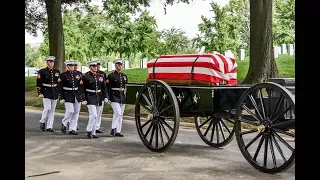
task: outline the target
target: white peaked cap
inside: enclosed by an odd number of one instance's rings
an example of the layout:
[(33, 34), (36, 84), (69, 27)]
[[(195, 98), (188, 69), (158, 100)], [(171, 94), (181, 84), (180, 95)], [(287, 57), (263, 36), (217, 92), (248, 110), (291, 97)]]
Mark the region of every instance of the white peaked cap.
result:
[(114, 64), (121, 63), (122, 65), (123, 61), (122, 59), (117, 59), (113, 61)]
[(68, 60), (64, 62), (66, 65), (69, 65), (74, 64), (72, 65), (77, 64), (78, 64), (78, 61), (74, 60)]
[(56, 57), (55, 59), (55, 56), (49, 56), (45, 58), (45, 61), (55, 61)]
[(88, 62), (89, 67), (91, 65), (97, 65), (98, 63), (98, 61), (96, 60), (95, 60)]

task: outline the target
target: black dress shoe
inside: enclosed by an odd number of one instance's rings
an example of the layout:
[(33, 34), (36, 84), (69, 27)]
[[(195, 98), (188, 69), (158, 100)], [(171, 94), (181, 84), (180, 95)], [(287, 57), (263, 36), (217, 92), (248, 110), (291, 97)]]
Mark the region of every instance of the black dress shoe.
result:
[(73, 130), (68, 133), (71, 135), (77, 135), (79, 134), (75, 131)]
[(112, 129), (110, 133), (110, 135), (114, 136), (115, 134), (115, 129)]
[(40, 123), (40, 129), (43, 131), (45, 131), (45, 123)]
[(100, 138), (98, 136), (94, 135), (91, 136), (94, 138)]
[(50, 132), (54, 132), (55, 131), (51, 128), (47, 129), (46, 131)]
[(91, 139), (93, 138), (92, 133), (93, 132), (87, 132), (87, 136), (90, 140)]
[(123, 137), (123, 135), (119, 133), (115, 133), (115, 136), (119, 137)]
[(100, 129), (95, 131), (97, 132), (95, 133), (103, 133), (103, 130), (102, 132)]
[(62, 123), (61, 126), (61, 131), (64, 135), (66, 132), (66, 128), (67, 130), (66, 125), (65, 127)]

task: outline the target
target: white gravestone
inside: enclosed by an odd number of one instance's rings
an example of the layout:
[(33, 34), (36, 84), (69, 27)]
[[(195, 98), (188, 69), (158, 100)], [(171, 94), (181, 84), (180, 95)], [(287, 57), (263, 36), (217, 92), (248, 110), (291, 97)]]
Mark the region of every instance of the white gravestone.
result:
[(143, 64), (142, 66), (142, 59), (139, 60), (139, 64), (138, 68), (142, 68)]
[(129, 69), (129, 61), (127, 60), (125, 60), (123, 64), (123, 69)]
[(235, 59), (234, 58), (234, 54), (230, 51), (232, 50), (228, 50), (226, 51), (225, 52), (225, 56), (231, 58)]
[(288, 47), (288, 53), (289, 55), (293, 55), (294, 53), (293, 44), (289, 44)]
[(293, 47), (294, 53), (295, 51), (295, 44), (294, 42)]
[(287, 48), (286, 44), (282, 44), (282, 54), (287, 54)]
[(280, 46), (277, 46), (277, 49), (278, 55), (282, 54), (282, 51)]
[(244, 60), (245, 58), (245, 49), (240, 49), (240, 56), (239, 54), (240, 60)]
[(81, 71), (83, 73), (85, 73), (89, 71), (89, 68), (86, 66), (81, 66), (80, 72)]
[(139, 68), (147, 68), (147, 59), (142, 59), (140, 60), (139, 61)]
[(278, 47), (276, 46), (274, 46), (274, 58), (277, 59), (279, 55)]
[(112, 62), (108, 62), (107, 67), (108, 72), (109, 72), (113, 70), (114, 70), (114, 63)]

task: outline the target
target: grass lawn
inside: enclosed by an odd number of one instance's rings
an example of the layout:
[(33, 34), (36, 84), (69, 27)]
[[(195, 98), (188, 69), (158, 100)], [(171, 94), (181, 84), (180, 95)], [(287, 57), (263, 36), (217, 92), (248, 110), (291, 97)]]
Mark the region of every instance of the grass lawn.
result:
[[(28, 106), (39, 107), (43, 107), (41, 98), (38, 97), (36, 87), (36, 77), (25, 77), (25, 105)], [(295, 77), (295, 60), (294, 56), (280, 55), (278, 59), (276, 60), (279, 73), (278, 77), (286, 77), (291, 78)], [(147, 76), (147, 69), (129, 69), (123, 71), (127, 75), (130, 82), (141, 83), (145, 83)], [(248, 58), (242, 61), (237, 61), (238, 67), (238, 73), (237, 71), (238, 81), (241, 83), (244, 79), (247, 73), (249, 64)], [(126, 105), (125, 115), (134, 115), (134, 105)], [(108, 114), (112, 113), (112, 109), (110, 105), (106, 104), (105, 105), (103, 113)], [(64, 110), (64, 105), (57, 103), (57, 109), (61, 109)], [(81, 107), (81, 112), (87, 112), (87, 107), (83, 105)], [(193, 118), (187, 118), (180, 121), (192, 121), (193, 123)]]

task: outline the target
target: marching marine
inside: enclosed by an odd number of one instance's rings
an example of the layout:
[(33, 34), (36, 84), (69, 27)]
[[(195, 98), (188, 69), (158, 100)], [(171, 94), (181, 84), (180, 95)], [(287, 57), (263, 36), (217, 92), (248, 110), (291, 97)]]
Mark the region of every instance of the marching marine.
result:
[(123, 60), (120, 59), (113, 61), (115, 65), (115, 71), (114, 71), (107, 76), (107, 80), (106, 81), (109, 91), (109, 95), (113, 112), (112, 126), (111, 133), (109, 133), (113, 136), (124, 137), (121, 133), (122, 125), (123, 115), (125, 108), (126, 99), (124, 91), (125, 89), (125, 85), (127, 84), (128, 80), (127, 76), (123, 73), (122, 72), (123, 67), (122, 65), (122, 61)]
[(48, 56), (47, 58), (46, 56), (47, 67), (39, 70), (37, 76), (37, 88), (39, 97), (41, 97), (43, 101), (43, 105), (44, 109), (43, 108), (42, 116), (40, 121), (40, 128), (43, 132), (44, 131), (54, 132), (53, 127), (54, 119), (54, 115), (56, 107), (57, 101), (60, 95), (60, 72), (59, 70), (54, 68), (55, 59), (57, 59), (53, 56)]
[(88, 124), (86, 129), (87, 131), (87, 135), (89, 139), (94, 138), (98, 138), (98, 136), (96, 136), (96, 128), (98, 119), (98, 115), (100, 114), (102, 103), (102, 101), (109, 102), (109, 98), (107, 88), (102, 75), (98, 73), (97, 72), (97, 61), (92, 61), (88, 63), (90, 71), (86, 73), (83, 77), (83, 83), (85, 94), (85, 99), (86, 101), (82, 104), (87, 104), (89, 115), (89, 119)]
[[(74, 71), (78, 72), (81, 79), (82, 77), (82, 72), (78, 70), (77, 66), (78, 68), (78, 61), (74, 61)], [(70, 122), (70, 118), (69, 121), (67, 123), (67, 130), (69, 130)], [(79, 130), (79, 128), (77, 125), (77, 130)], [(81, 98), (84, 99), (84, 98), (85, 97)]]
[(61, 98), (60, 103), (65, 104), (65, 114), (63, 119), (62, 120), (61, 130), (64, 134), (66, 133), (67, 125), (70, 121), (69, 130), (69, 134), (72, 135), (78, 135), (76, 131), (77, 130), (77, 126), (79, 115), (81, 104), (83, 100), (83, 84), (82, 77), (80, 73), (74, 70), (74, 65), (78, 62), (70, 60), (65, 62), (67, 66), (67, 71), (63, 72), (60, 76), (61, 82)]
[[(103, 133), (100, 129), (101, 124), (101, 120), (104, 106), (104, 101), (102, 101), (101, 110), (99, 114), (98, 115), (98, 119), (96, 127), (96, 133)], [(103, 81), (106, 82), (106, 80), (107, 76), (105, 72), (100, 70), (101, 61), (99, 60), (97, 60), (97, 73), (102, 74), (103, 76)]]

